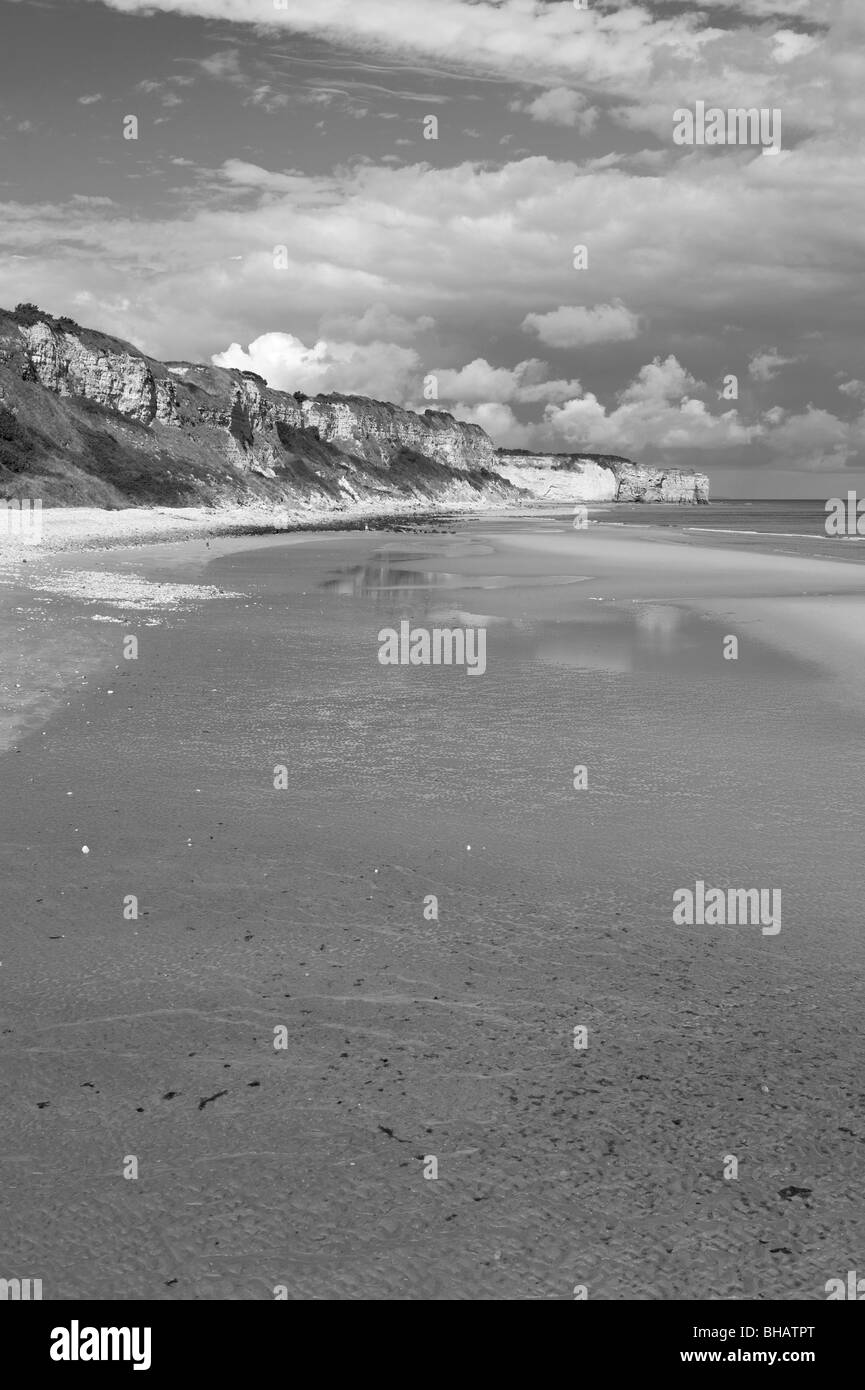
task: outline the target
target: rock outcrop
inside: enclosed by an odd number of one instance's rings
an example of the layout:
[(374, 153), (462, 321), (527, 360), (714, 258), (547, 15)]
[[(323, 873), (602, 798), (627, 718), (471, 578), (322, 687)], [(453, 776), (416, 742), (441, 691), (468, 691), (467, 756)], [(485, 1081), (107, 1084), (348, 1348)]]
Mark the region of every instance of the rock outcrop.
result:
[(157, 419), (162, 423), (179, 425), (180, 420), (173, 383), (166, 370), (118, 341), (115, 349), (91, 346), (70, 332), (62, 332), (45, 321), (19, 327), (19, 341), (6, 333), (0, 341), (0, 364), (21, 366), (23, 379), (37, 382), (60, 395), (85, 397), (147, 426)]
[(709, 499), (709, 481), (707, 475), (642, 466), (622, 456), (559, 454), (533, 454), (520, 450), (498, 450), (495, 468), (503, 478), (535, 497), (554, 503), (626, 502), (707, 503)]
[(0, 496), (41, 496), (46, 504), (179, 505), (258, 502), (335, 509), (361, 501), (380, 502), (386, 511), (399, 501), (453, 506), (517, 503), (528, 494), (558, 500), (692, 500), (706, 485), (702, 478), (641, 468), (629, 461), (598, 456), (536, 456), (497, 450), (484, 430), (439, 411), (414, 412), (363, 397), (335, 394), (311, 397), (274, 390), (256, 373), (183, 362), (161, 363), (122, 341), (26, 305), (0, 313)]

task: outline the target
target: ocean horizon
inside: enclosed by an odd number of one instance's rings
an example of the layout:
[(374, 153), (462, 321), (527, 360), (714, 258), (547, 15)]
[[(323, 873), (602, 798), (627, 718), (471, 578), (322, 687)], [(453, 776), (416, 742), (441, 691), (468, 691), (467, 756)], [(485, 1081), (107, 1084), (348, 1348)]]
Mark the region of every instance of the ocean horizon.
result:
[[(599, 515), (597, 519), (625, 525), (645, 524), (686, 530), (693, 529), (754, 535), (777, 535), (782, 534), (824, 537), (835, 544), (862, 537), (831, 537), (826, 534), (827, 498), (801, 499), (730, 499), (711, 497), (709, 502), (700, 506), (667, 506), (663, 503), (641, 504), (622, 503), (610, 504), (608, 518)], [(590, 517), (595, 513), (592, 504), (587, 504)]]

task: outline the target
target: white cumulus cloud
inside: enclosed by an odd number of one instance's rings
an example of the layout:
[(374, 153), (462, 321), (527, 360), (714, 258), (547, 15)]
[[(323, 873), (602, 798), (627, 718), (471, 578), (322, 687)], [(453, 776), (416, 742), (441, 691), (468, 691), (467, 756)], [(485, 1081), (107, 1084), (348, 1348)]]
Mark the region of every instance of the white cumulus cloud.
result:
[(514, 402), (528, 404), (567, 400), (581, 389), (577, 380), (548, 380), (549, 365), (538, 359), (528, 359), (519, 363), (513, 369), (493, 367), (485, 358), (478, 358), (458, 370), (433, 369), (440, 397), (461, 402), (465, 405)]
[(419, 366), (418, 354), (412, 349), (386, 342), (357, 343), (320, 340), (310, 347), (290, 333), (273, 332), (260, 335), (245, 350), (236, 342), (223, 352), (212, 355), (212, 361), (216, 366), (257, 372), (274, 389), (289, 391), (354, 393), (387, 400), (401, 400), (417, 382)]
[(510, 104), (510, 110), (527, 112), (535, 120), (568, 127), (575, 127), (585, 134), (592, 130), (598, 121), (598, 109), (593, 107), (583, 93), (564, 87), (553, 87), (527, 102), (516, 100)]
[(541, 435), (559, 449), (584, 447), (639, 455), (647, 446), (664, 451), (695, 449), (729, 449), (748, 443), (760, 433), (759, 426), (745, 426), (734, 409), (715, 416), (695, 393), (701, 386), (671, 354), (666, 360), (656, 359), (642, 368), (635, 379), (617, 395), (617, 405), (610, 410), (592, 393), (546, 410)]
[(542, 342), (549, 346), (561, 348), (580, 347), (596, 343), (624, 341), (636, 338), (639, 332), (639, 317), (618, 300), (611, 303), (597, 305), (591, 308), (580, 306), (562, 306), (546, 314), (528, 313), (522, 323), (523, 330), (535, 332)]

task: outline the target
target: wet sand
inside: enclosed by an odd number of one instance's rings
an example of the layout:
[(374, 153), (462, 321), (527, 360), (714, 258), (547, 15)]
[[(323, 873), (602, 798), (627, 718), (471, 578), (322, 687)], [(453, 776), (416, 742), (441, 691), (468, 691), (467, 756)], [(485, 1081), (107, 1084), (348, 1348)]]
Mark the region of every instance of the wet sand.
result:
[[(860, 1262), (862, 936), (860, 885), (865, 713), (859, 684), (865, 567), (855, 563), (610, 528), (575, 534), (566, 520), (456, 521), (451, 535), (357, 534), (228, 539), (63, 556), (61, 581), (44, 558), (22, 587), (1, 590), (4, 651), (26, 640), (31, 654), (1, 760), (3, 869), (0, 1244), (9, 1276), (42, 1278), (45, 1298), (271, 1299), (280, 1286), (293, 1298), (570, 1299), (580, 1283), (592, 1298), (810, 1300)], [(408, 616), (416, 625), (484, 623), (488, 670), (479, 680), (458, 669), (381, 667), (376, 633)], [(783, 928), (673, 926), (672, 893), (694, 883), (782, 889)], [(114, 575), (90, 600), (68, 575)], [(162, 586), (148, 607), (131, 577)], [(739, 635), (739, 660), (722, 659), (726, 635)], [(587, 765), (588, 788), (573, 789), (574, 765)], [(288, 789), (273, 788), (274, 765), (288, 768)], [(138, 660), (123, 659), (126, 636), (138, 636)], [(139, 897), (138, 920), (123, 919), (128, 894)], [(424, 919), (427, 894), (438, 897), (438, 921)], [(728, 1154), (738, 1157), (738, 1179), (723, 1178)]]

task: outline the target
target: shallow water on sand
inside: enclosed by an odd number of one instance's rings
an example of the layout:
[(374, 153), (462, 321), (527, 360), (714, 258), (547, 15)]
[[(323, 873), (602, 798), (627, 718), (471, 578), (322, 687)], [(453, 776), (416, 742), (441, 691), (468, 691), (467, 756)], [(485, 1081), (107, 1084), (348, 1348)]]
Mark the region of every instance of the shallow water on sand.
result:
[[(73, 706), (3, 759), (2, 835), (6, 902), (2, 1222), (7, 1261), (45, 1282), (45, 1297), (270, 1298), (279, 1283), (294, 1297), (569, 1298), (579, 1282), (596, 1298), (824, 1298), (824, 1281), (856, 1266), (863, 1129), (859, 1076), (863, 938), (858, 883), (863, 815), (863, 711), (832, 702), (830, 674), (817, 662), (787, 653), (757, 623), (744, 632), (637, 575), (612, 586), (594, 563), (563, 562), (525, 521), (495, 529), (466, 521), (451, 536), (354, 534), (227, 547), (202, 578), (246, 597), (214, 601), (140, 633), (140, 659), (111, 666)], [(457, 616), (487, 625), (487, 672), (473, 680), (460, 668), (380, 666), (378, 631), (405, 618), (427, 627)], [(783, 890), (783, 930), (673, 926), (672, 893), (696, 883)], [(721, 656), (725, 633), (744, 635), (738, 663)], [(139, 919), (123, 920), (126, 895), (139, 897)], [(738, 1180), (723, 1179), (727, 1154), (739, 1158)], [(138, 1180), (122, 1177), (126, 1157), (138, 1157)], [(588, 1048), (574, 1049), (576, 1026), (589, 1028)], [(438, 897), (438, 920), (423, 916), (428, 894)], [(575, 766), (587, 767), (588, 787), (573, 788)], [(428, 1157), (438, 1158), (438, 1179), (423, 1179)]]

